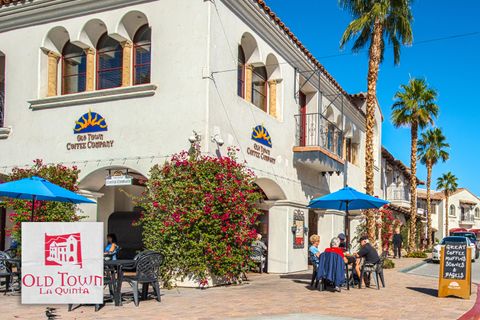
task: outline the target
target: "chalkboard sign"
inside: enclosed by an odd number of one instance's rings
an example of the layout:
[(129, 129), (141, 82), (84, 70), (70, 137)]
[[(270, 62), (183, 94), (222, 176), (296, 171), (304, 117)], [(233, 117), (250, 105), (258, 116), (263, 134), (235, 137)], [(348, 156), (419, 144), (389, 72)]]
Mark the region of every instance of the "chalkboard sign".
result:
[(443, 278), (446, 279), (465, 280), (467, 273), (467, 251), (468, 247), (466, 241), (465, 243), (455, 242), (446, 242), (444, 252), (444, 259)]

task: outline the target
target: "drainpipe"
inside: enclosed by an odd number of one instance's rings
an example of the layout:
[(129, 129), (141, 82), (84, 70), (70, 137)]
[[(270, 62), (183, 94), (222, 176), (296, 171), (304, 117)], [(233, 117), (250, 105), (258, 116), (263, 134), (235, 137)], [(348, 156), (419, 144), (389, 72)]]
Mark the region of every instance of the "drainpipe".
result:
[(210, 102), (210, 80), (211, 76), (210, 71), (211, 44), (211, 30), (212, 4), (211, 0), (204, 0), (207, 4), (207, 27), (206, 50), (206, 64), (203, 71), (203, 79), (205, 79), (205, 112), (204, 145), (204, 149), (205, 153), (209, 153), (209, 145), (210, 141), (209, 136), (209, 124)]

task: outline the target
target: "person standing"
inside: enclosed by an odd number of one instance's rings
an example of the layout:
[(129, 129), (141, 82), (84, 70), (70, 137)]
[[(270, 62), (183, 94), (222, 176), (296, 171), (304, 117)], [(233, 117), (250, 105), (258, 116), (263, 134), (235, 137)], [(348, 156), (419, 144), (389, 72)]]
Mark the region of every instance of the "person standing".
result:
[(394, 235), (392, 240), (394, 248), (394, 258), (397, 258), (397, 255), (400, 260), (401, 256), (401, 250), (403, 242), (402, 236), (401, 236), (399, 227), (395, 231)]

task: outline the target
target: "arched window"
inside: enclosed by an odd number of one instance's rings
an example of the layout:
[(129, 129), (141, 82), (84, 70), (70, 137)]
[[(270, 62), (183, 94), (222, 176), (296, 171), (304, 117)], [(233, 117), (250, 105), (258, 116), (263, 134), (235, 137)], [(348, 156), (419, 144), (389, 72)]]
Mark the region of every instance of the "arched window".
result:
[(455, 216), (456, 212), (455, 214), (455, 207), (452, 203), (452, 205), (450, 205), (449, 215), (454, 216)]
[(238, 46), (238, 59), (237, 80), (237, 93), (239, 97), (245, 98), (245, 61), (246, 63), (244, 51), (242, 47), (243, 46)]
[(151, 29), (148, 25), (144, 25), (139, 28), (134, 37), (134, 63), (133, 67), (134, 71), (134, 85), (150, 83), (151, 79)]
[(70, 42), (67, 42), (63, 49), (62, 56), (62, 94), (66, 94), (82, 92), (86, 90), (86, 74), (87, 62), (85, 50), (75, 45)]
[(97, 89), (104, 89), (118, 87), (122, 86), (123, 49), (119, 42), (112, 38), (105, 32), (100, 38), (97, 45)]
[(0, 50), (0, 128), (4, 126), (4, 118), (5, 98), (5, 56)]
[(254, 67), (252, 77), (252, 103), (259, 108), (265, 112), (267, 112), (267, 72), (265, 66), (259, 67)]

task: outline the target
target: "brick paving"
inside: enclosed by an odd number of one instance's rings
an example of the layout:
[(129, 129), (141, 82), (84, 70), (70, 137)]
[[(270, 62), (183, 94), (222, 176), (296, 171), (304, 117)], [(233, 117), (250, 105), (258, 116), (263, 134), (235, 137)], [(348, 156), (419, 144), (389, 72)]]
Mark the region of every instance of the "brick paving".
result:
[[(95, 314), (93, 306), (83, 306), (71, 312), (67, 312), (66, 306), (55, 306), (60, 319), (226, 319), (391, 319), (422, 319), (426, 318), (445, 319), (456, 319), (471, 309), (476, 300), (476, 293), (468, 300), (453, 298), (436, 298), (438, 279), (399, 272), (400, 269), (422, 261), (414, 259), (396, 260), (397, 266), (394, 270), (385, 270), (386, 287), (379, 290), (371, 288), (344, 290), (340, 293), (322, 292), (308, 288), (311, 271), (288, 275), (248, 274), (249, 281), (243, 285), (212, 288), (204, 290), (182, 288), (162, 291), (162, 303), (151, 300), (141, 302), (138, 308), (130, 301), (125, 302), (123, 307), (114, 307), (110, 303)], [(20, 296), (0, 296), (0, 319), (45, 319), (45, 306), (32, 305), (28, 306), (20, 305)], [(477, 291), (475, 286), (472, 291)]]

